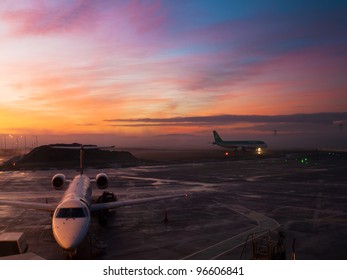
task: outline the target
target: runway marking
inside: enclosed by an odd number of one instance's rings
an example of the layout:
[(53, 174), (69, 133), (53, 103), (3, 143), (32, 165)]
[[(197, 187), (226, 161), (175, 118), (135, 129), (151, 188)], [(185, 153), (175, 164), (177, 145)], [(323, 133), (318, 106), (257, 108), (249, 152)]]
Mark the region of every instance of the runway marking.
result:
[(8, 227), (9, 226), (5, 226), (3, 230), (0, 230), (0, 234), (4, 232), (6, 232), (6, 231)]
[(146, 177), (130, 176), (126, 176), (122, 175), (118, 177), (137, 180), (152, 181), (158, 181), (168, 183), (181, 183), (183, 182), (190, 185), (197, 185), (195, 184), (210, 186), (215, 186), (216, 184), (201, 182), (192, 181), (180, 180), (170, 179), (154, 178)]
[[(126, 176), (122, 175), (121, 178), (137, 180), (148, 181), (152, 181), (154, 185), (161, 185), (169, 183), (182, 184), (184, 184), (184, 187), (188, 187), (191, 186), (195, 187), (199, 187), (200, 189), (196, 190), (195, 191), (201, 191), (201, 187), (204, 191), (208, 191), (210, 189), (214, 189), (212, 188), (216, 186), (216, 184), (210, 183), (191, 181), (181, 180), (170, 179), (154, 178), (146, 177), (130, 176)], [(195, 189), (191, 190), (189, 191), (194, 191), (194, 190)]]
[(243, 245), (247, 237), (251, 234), (258, 234), (259, 237), (265, 234), (269, 231), (273, 230), (279, 227), (280, 225), (277, 221), (264, 215), (249, 209), (240, 205), (228, 205), (216, 202), (219, 206), (224, 207), (240, 214), (256, 221), (258, 225), (249, 230), (243, 232), (219, 242), (204, 249), (196, 252), (181, 259), (192, 259), (196, 260), (215, 259), (233, 250), (241, 245)]

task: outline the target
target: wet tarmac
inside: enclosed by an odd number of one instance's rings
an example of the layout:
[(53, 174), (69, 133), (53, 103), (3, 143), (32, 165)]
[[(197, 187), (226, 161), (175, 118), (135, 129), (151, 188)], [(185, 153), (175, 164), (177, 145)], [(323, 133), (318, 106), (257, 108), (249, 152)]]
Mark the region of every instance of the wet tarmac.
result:
[[(168, 161), (141, 165), (136, 167), (100, 170), (88, 169), (85, 173), (91, 177), (100, 172), (106, 172), (112, 181), (111, 186), (107, 190), (115, 193), (119, 200), (177, 193), (189, 193), (189, 197), (175, 200), (118, 208), (109, 218), (107, 226), (99, 226), (97, 216), (92, 221), (89, 237), (78, 249), (77, 259), (239, 259), (244, 248), (245, 241), (250, 234), (265, 234), (281, 230), (286, 233), (287, 258), (290, 258), (292, 239), (296, 239), (296, 259), (346, 259), (347, 236), (347, 154), (331, 153), (292, 153), (263, 157), (228, 158), (218, 157), (199, 158), (198, 160)], [(38, 211), (19, 209), (7, 206), (0, 206), (0, 232), (17, 231), (25, 232), (29, 246), (29, 251), (47, 259), (65, 259), (52, 234), (50, 214)], [(51, 189), (50, 181), (53, 175), (61, 172), (71, 179), (77, 171), (65, 170), (47, 170), (43, 171), (5, 171), (0, 173), (0, 198), (27, 201), (57, 202), (64, 192)], [(249, 258), (252, 253), (244, 251), (242, 258)], [(96, 189), (93, 194), (96, 198), (103, 192)], [(169, 222), (163, 222), (166, 215)]]

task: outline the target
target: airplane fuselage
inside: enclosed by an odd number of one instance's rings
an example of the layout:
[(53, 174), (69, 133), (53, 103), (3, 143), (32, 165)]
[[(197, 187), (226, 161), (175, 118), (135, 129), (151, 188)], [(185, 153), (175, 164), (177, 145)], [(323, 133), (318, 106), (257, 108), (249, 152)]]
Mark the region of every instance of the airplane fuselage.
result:
[(226, 148), (232, 148), (236, 149), (239, 147), (250, 149), (265, 148), (268, 146), (262, 141), (217, 141), (212, 144), (216, 145)]
[(77, 246), (81, 243), (86, 236), (88, 232), (91, 218), (90, 211), (92, 192), (92, 186), (89, 177), (83, 174), (81, 174), (76, 176), (71, 182), (62, 199), (54, 212), (52, 219), (52, 229), (54, 237), (57, 242), (63, 249), (68, 251), (75, 250)]
[(267, 148), (267, 144), (263, 141), (254, 140), (248, 141), (226, 141), (222, 140), (222, 139), (217, 132), (218, 131), (213, 131), (214, 140), (216, 140), (211, 144), (217, 145), (224, 148), (231, 148), (236, 150), (237, 148), (246, 149), (251, 149), (260, 150), (263, 148)]

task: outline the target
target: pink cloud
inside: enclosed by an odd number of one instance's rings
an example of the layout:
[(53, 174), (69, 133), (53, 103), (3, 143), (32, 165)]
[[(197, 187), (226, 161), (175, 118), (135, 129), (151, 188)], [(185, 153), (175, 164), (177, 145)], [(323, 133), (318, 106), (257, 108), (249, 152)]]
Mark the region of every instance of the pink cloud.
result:
[[(108, 43), (112, 49), (121, 47), (124, 50), (135, 50), (156, 48), (151, 44), (165, 24), (165, 12), (159, 1), (148, 2), (132, 1), (127, 1), (123, 2), (117, 1), (104, 1), (82, 0), (52, 3), (32, 0), (30, 5), (23, 7), (14, 8), (2, 11), (0, 17), (11, 25), (12, 30), (16, 36), (59, 35), (67, 35), (71, 34), (75, 37), (81, 36), (91, 38), (96, 42)], [(108, 46), (104, 46), (106, 50)]]
[(144, 33), (155, 30), (161, 29), (165, 23), (166, 14), (160, 3), (161, 2), (157, 0), (152, 3), (148, 2), (141, 2), (137, 1), (130, 3), (128, 12), (129, 16), (129, 22), (138, 27), (139, 33)]
[(50, 6), (40, 1), (33, 1), (30, 8), (24, 8), (12, 11), (4, 12), (3, 11), (2, 18), (16, 25), (16, 32), (20, 35), (26, 35), (31, 34), (35, 35), (44, 34), (66, 32), (70, 32), (75, 30), (82, 26), (90, 28), (95, 19), (94, 16), (87, 2), (82, 0), (75, 2), (69, 2), (69, 4), (54, 6)]

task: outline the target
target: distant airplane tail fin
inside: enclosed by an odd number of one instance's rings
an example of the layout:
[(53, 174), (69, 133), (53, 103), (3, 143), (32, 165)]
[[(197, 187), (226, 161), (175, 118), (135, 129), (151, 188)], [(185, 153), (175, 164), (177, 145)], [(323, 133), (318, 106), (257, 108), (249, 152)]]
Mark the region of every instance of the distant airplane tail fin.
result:
[(221, 138), (217, 132), (218, 131), (213, 131), (214, 139), (216, 143), (221, 142), (223, 142), (222, 138)]

